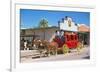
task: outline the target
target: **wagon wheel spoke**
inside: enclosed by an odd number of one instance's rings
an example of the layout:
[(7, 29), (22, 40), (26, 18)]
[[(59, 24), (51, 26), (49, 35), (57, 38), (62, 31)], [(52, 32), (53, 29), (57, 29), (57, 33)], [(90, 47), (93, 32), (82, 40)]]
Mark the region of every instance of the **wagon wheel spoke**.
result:
[(65, 43), (63, 46), (63, 53), (65, 54), (69, 52), (69, 48), (68, 47)]

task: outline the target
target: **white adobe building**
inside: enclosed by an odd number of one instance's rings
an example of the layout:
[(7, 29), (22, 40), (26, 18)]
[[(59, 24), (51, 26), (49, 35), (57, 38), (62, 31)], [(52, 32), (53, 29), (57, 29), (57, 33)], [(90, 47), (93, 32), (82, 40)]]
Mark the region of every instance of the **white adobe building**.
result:
[(63, 20), (59, 22), (60, 30), (69, 31), (73, 31), (77, 32), (78, 30), (78, 26), (74, 23), (76, 22), (73, 22), (72, 18), (66, 16), (66, 17), (62, 19)]

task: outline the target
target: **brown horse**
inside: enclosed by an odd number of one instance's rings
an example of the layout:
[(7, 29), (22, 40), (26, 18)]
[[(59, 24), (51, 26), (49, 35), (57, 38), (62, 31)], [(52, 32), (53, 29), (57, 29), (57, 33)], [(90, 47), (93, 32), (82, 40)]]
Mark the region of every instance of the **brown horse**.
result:
[[(33, 48), (38, 50), (40, 54), (40, 58), (42, 56), (47, 56), (47, 50), (48, 50), (46, 46), (46, 42), (42, 40), (38, 39), (37, 40), (33, 40), (32, 44)], [(45, 42), (45, 43), (44, 44), (44, 42)]]
[(58, 44), (55, 42), (54, 41), (50, 42), (46, 40), (34, 40), (33, 42), (33, 46), (36, 46), (38, 49), (40, 53), (40, 58), (41, 56), (41, 55), (48, 56), (52, 55), (50, 54), (57, 55), (57, 52)]
[(45, 43), (47, 48), (48, 54), (48, 56), (50, 56), (52, 52), (53, 55), (57, 55), (57, 50), (58, 46), (57, 42), (51, 41), (53, 42), (49, 42)]

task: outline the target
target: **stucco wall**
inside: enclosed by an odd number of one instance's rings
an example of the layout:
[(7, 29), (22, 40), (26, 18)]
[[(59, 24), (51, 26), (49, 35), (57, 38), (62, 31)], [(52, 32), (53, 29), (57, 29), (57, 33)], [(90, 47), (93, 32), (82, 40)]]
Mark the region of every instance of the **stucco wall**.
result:
[(61, 30), (72, 31), (78, 31), (78, 28), (72, 20), (70, 17), (71, 21), (70, 19), (71, 22), (71, 26), (69, 26), (69, 22), (68, 24), (69, 19), (65, 20), (63, 20), (65, 21), (60, 23), (60, 28)]
[[(25, 34), (23, 35), (37, 35), (36, 39), (39, 39), (44, 40), (44, 31), (45, 33), (45, 40), (51, 41), (53, 38), (55, 34), (56, 30), (58, 30), (57, 26), (56, 28), (46, 28), (45, 30), (39, 29), (27, 29), (25, 30)], [(25, 37), (25, 39), (31, 39), (29, 37)]]

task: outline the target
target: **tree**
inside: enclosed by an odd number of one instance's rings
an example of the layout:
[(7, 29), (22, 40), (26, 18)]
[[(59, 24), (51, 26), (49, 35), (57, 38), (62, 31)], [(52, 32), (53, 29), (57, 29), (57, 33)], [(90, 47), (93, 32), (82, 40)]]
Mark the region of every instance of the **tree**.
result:
[(40, 29), (41, 28), (45, 28), (48, 27), (48, 21), (46, 19), (42, 19), (39, 24)]
[(43, 38), (45, 41), (45, 28), (49, 27), (48, 26), (48, 21), (46, 19), (42, 19), (39, 23), (39, 28), (41, 28), (43, 32)]

